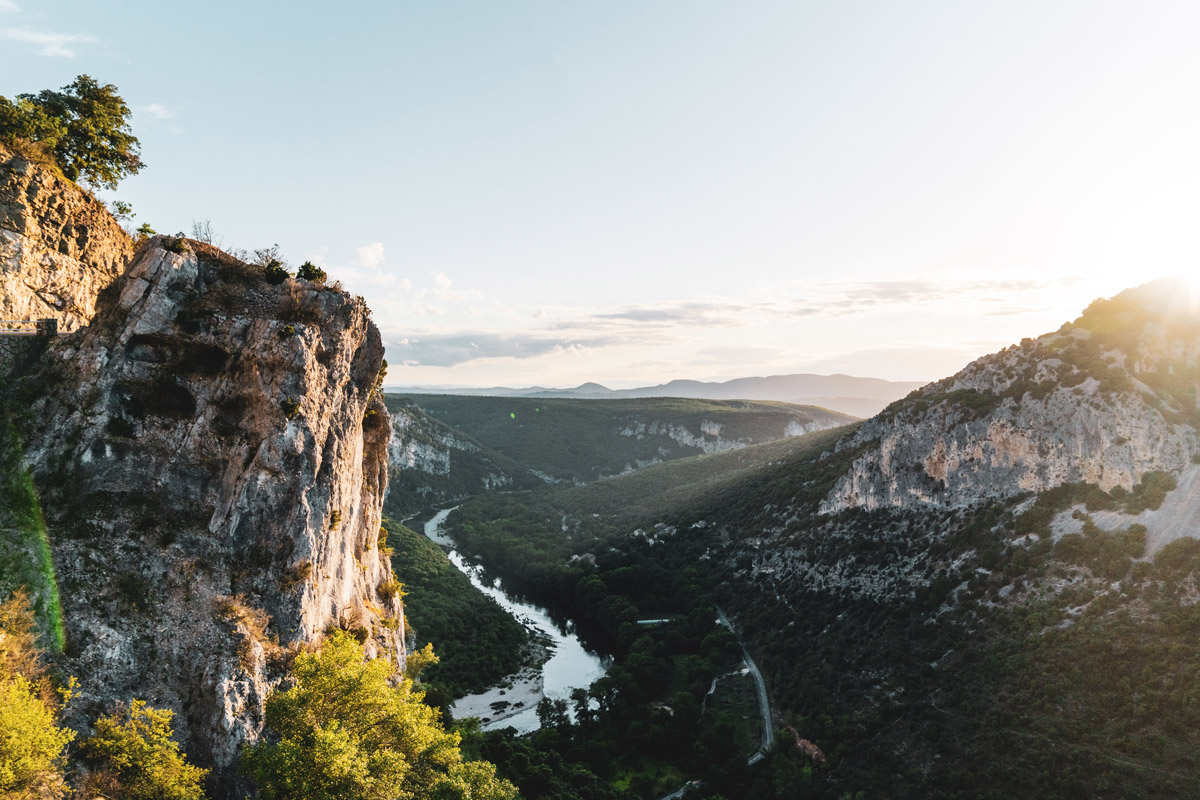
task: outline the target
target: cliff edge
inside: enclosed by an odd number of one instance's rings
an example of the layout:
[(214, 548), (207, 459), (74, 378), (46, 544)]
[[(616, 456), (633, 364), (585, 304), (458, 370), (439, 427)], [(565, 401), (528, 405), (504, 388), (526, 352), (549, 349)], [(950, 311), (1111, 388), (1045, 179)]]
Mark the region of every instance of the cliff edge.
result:
[[(101, 206), (46, 172), (7, 161), (5, 220), (24, 220), (24, 233), (0, 232), (16, 248), (18, 265), (33, 265), (47, 287), (66, 281), (77, 288), (61, 309), (70, 334), (51, 341), (32, 367), (4, 388), (23, 446), (24, 463), (37, 485), (58, 580), (65, 637), (59, 668), (80, 679), (81, 690), (68, 709), (68, 724), (83, 731), (113, 704), (135, 697), (174, 710), (177, 735), (190, 755), (216, 768), (218, 781), (232, 794), (239, 749), (262, 732), (264, 699), (297, 654), (337, 627), (355, 635), (373, 655), (405, 662), (403, 609), (387, 549), (379, 544), (391, 424), (378, 389), (384, 345), (363, 300), (335, 288), (291, 278), (272, 285), (262, 271), (200, 242), (159, 237), (144, 243), (125, 265), (133, 248)], [(5, 314), (44, 314), (38, 289), (10, 299)], [(3, 278), (30, 287), (29, 272), (5, 270)]]

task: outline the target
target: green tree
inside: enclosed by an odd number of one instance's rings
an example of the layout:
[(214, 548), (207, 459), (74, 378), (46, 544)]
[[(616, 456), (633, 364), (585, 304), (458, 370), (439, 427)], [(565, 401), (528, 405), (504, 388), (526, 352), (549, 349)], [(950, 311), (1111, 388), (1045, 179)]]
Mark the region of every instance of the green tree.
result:
[(393, 664), (383, 659), (366, 660), (362, 646), (346, 633), (338, 632), (315, 654), (301, 654), (296, 660), (290, 689), (270, 695), (266, 705), (266, 735), (263, 742), (247, 749), (244, 758), (245, 769), (257, 780), (263, 800), (396, 800), (510, 800), (517, 797), (515, 786), (496, 777), (494, 766), (485, 762), (464, 762), (459, 747), (459, 735), (443, 730), (436, 710), (423, 703), (423, 693), (408, 676), (399, 676)]
[(24, 592), (19, 592), (0, 606), (0, 800), (24, 800), (28, 798), (56, 798), (65, 796), (67, 790), (63, 774), (66, 747), (74, 737), (74, 732), (58, 726), (57, 719), (60, 706), (57, 697), (44, 673), (35, 644), (34, 616)]
[(104, 783), (117, 791), (111, 792), (129, 800), (197, 800), (204, 797), (202, 782), (209, 771), (189, 764), (172, 737), (171, 724), (173, 712), (167, 709), (156, 709), (135, 698), (128, 706), (122, 706), (96, 722), (94, 735), (84, 743), (87, 756), (100, 763)]
[(67, 178), (100, 187), (115, 188), (120, 180), (141, 170), (140, 145), (127, 123), (132, 112), (112, 84), (101, 84), (87, 75), (81, 75), (59, 91), (44, 90), (36, 94), (18, 94), (16, 104), (0, 97), (0, 139), (28, 141), (52, 156)]
[(318, 284), (324, 284), (327, 279), (327, 274), (323, 269), (309, 261), (305, 261), (297, 270), (297, 277)]

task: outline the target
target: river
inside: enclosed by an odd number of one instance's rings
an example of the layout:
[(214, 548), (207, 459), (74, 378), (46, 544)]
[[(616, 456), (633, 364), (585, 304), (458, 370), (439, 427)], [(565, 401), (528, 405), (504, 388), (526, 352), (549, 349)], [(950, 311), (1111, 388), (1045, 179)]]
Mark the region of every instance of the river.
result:
[(439, 512), (424, 525), (424, 533), (430, 539), (448, 549), (448, 556), (452, 564), (466, 575), (475, 586), (494, 599), (509, 613), (525, 624), (538, 630), (550, 643), (554, 653), (541, 668), (541, 693), (534, 688), (523, 695), (518, 691), (522, 683), (518, 676), (511, 676), (518, 688), (510, 694), (501, 695), (497, 689), (458, 700), (452, 708), (460, 710), (497, 700), (522, 698), (523, 708), (515, 713), (492, 719), (482, 726), (484, 730), (512, 727), (522, 734), (532, 732), (540, 728), (535, 707), (542, 696), (570, 701), (570, 693), (576, 688), (587, 688), (606, 673), (608, 661), (586, 648), (575, 634), (573, 625), (569, 620), (562, 626), (555, 622), (546, 609), (514, 599), (505, 593), (499, 581), (488, 583), (482, 578), (482, 570), (467, 563), (454, 548), (454, 542), (442, 532), (445, 521), (454, 508)]

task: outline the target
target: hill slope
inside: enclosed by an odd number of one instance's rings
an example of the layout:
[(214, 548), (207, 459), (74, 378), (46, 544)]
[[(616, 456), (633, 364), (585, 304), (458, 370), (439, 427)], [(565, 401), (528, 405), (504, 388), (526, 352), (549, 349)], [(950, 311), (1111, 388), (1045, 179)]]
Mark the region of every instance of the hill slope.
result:
[(528, 467), (504, 454), (477, 442), (466, 434), (424, 412), (412, 399), (387, 394), (385, 401), (391, 416), (392, 430), (389, 445), (389, 487), (383, 512), (396, 519), (405, 519), (433, 506), (443, 505), (488, 491), (529, 489), (544, 484)]
[[(578, 400), (417, 395), (406, 399), (426, 414), (454, 430), (499, 469), (498, 480), (524, 481), (492, 455), (497, 452), (547, 483), (583, 483), (681, 457), (732, 450), (846, 424), (852, 418), (824, 409), (763, 402), (690, 400), (674, 398), (631, 400)], [(399, 408), (400, 396), (388, 395), (393, 408)]]
[[(1196, 381), (1200, 374), (1200, 317), (1177, 285), (1152, 284), (1097, 303), (1062, 330), (977, 361), (952, 378), (924, 388), (857, 428), (815, 434), (785, 443), (672, 463), (584, 487), (474, 500), (450, 517), (451, 534), (510, 585), (575, 616), (595, 637), (619, 644), (623, 622), (670, 613), (696, 594), (719, 601), (732, 613), (765, 671), (779, 721), (824, 752), (789, 789), (804, 796), (1041, 797), (1192, 796), (1200, 784), (1199, 648), (1194, 633), (1200, 623), (1200, 531), (1168, 529), (1152, 554), (1154, 535), (1135, 521), (1188, 519), (1191, 462), (1198, 457)], [(745, 789), (757, 796), (780, 796), (769, 782)], [(616, 620), (596, 609), (629, 609)]]

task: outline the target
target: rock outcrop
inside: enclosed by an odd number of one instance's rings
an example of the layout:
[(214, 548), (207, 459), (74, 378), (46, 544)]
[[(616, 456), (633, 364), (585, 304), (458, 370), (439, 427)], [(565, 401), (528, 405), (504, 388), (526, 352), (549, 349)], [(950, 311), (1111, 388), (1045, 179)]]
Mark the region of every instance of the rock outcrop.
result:
[(88, 323), (94, 313), (97, 294), (125, 271), (134, 250), (131, 239), (100, 202), (75, 184), (0, 146), (0, 319), (58, 319), (60, 332), (70, 332)]
[(1200, 375), (1200, 317), (1185, 303), (1189, 293), (1176, 282), (1162, 282), (1131, 290), (1110, 301), (1098, 301), (1080, 319), (1058, 331), (977, 360), (955, 376), (923, 388), (866, 423), (837, 447), (862, 450), (851, 469), (839, 480), (822, 505), (823, 512), (926, 505), (956, 508), (1075, 482), (1095, 483), (1105, 490), (1132, 488), (1147, 471), (1178, 471), (1189, 464), (1200, 447), (1196, 426), (1196, 380)]
[(292, 279), (273, 287), (254, 269), (202, 243), (157, 238), (142, 247), (124, 276), (101, 294), (92, 324), (54, 343), (19, 391), (30, 401), (24, 422), (25, 458), (40, 488), (60, 582), (67, 641), (62, 670), (81, 679), (81, 697), (71, 705), (71, 723), (82, 728), (114, 702), (136, 697), (175, 710), (186, 749), (215, 766), (228, 787), (239, 748), (261, 731), (264, 698), (293, 655), (336, 627), (352, 631), (375, 654), (404, 661), (403, 615), (388, 557), (377, 544), (387, 477), (388, 414), (377, 391), (384, 346), (364, 302), (339, 290)]

